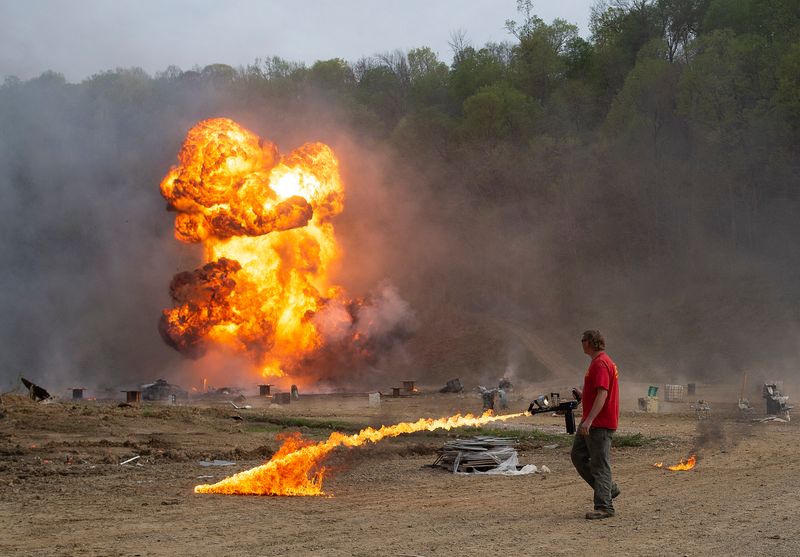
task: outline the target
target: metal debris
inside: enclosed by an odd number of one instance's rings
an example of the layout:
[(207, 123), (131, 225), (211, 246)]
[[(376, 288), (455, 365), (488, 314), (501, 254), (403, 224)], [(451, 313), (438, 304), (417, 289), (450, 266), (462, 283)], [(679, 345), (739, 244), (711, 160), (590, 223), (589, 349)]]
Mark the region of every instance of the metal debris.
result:
[(711, 407), (707, 401), (703, 400), (698, 400), (697, 403), (691, 405), (691, 408), (695, 410), (696, 416), (698, 420), (706, 419), (710, 417)]
[(508, 378), (504, 377), (499, 380), (498, 388), (503, 390), (507, 392), (512, 390), (513, 386), (511, 382)]
[(753, 422), (763, 423), (768, 422), (773, 422), (786, 423), (790, 420), (780, 418), (776, 416), (765, 416), (767, 417), (753, 419)]
[(163, 379), (157, 379), (155, 382), (147, 384), (141, 385), (142, 399), (149, 401), (170, 400), (173, 396), (177, 399), (188, 399), (188, 393), (178, 385), (171, 384)]
[(438, 391), (441, 393), (458, 393), (463, 391), (463, 386), (459, 378), (455, 378), (450, 380), (449, 380), (445, 386)]
[(38, 401), (42, 401), (51, 398), (50, 393), (45, 389), (37, 385), (23, 377), (20, 378), (23, 384), (29, 391), (30, 399)]
[(432, 466), (439, 466), (454, 472), (466, 472), (485, 471), (496, 467), (509, 459), (512, 455), (516, 455), (516, 442), (513, 438), (484, 436), (479, 436), (471, 439), (458, 439), (446, 442), (438, 451), (439, 455)]
[(782, 384), (778, 382), (763, 384), (763, 397), (766, 401), (766, 411), (768, 415), (782, 415), (786, 421), (790, 421), (790, 410), (794, 407), (788, 404), (789, 397), (783, 394), (781, 391)]

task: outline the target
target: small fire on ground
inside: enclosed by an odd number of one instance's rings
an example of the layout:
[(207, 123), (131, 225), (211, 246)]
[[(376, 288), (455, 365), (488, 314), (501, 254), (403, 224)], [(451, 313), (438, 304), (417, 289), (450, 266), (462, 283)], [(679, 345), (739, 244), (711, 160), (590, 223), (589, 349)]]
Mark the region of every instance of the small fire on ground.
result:
[[(690, 470), (694, 468), (696, 464), (696, 455), (691, 455), (686, 459), (682, 459), (678, 464), (666, 467), (667, 470), (674, 471), (685, 471)], [(659, 468), (664, 468), (663, 462), (658, 462), (653, 465), (654, 467)]]
[(299, 434), (288, 436), (281, 447), (269, 461), (262, 465), (226, 478), (214, 484), (197, 485), (194, 489), (195, 493), (207, 493), (253, 495), (314, 496), (324, 495), (322, 484), (326, 469), (321, 463), (338, 446), (353, 447), (369, 442), (376, 443), (382, 439), (420, 431), (445, 430), (466, 426), (478, 426), (497, 421), (504, 421), (526, 415), (518, 413), (495, 416), (490, 410), (478, 417), (468, 414), (463, 417), (459, 414), (441, 419), (423, 418), (417, 421), (401, 423), (376, 429), (369, 427), (351, 435), (333, 432), (326, 441), (316, 443), (301, 438)]

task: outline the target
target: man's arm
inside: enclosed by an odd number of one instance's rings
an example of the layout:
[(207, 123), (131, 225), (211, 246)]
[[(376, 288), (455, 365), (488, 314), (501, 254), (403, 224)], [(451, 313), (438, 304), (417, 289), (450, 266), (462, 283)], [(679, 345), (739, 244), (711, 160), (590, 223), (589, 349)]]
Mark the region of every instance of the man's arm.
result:
[(593, 421), (600, 412), (605, 404), (608, 396), (608, 390), (602, 387), (598, 387), (596, 397), (592, 407), (588, 415), (583, 418), (578, 429), (578, 433), (582, 435), (589, 435), (589, 429)]

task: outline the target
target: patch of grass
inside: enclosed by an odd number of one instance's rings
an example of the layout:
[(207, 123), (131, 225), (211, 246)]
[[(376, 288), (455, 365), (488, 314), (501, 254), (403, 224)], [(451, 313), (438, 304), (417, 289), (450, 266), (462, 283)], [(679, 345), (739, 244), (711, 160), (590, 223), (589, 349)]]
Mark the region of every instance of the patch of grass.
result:
[(612, 447), (639, 447), (644, 446), (652, 441), (652, 439), (646, 437), (640, 433), (636, 433), (632, 434), (615, 434), (612, 439)]
[(243, 427), (243, 431), (247, 433), (270, 433), (280, 431), (284, 428), (278, 425), (270, 424), (247, 424)]
[(481, 435), (503, 437), (510, 437), (515, 439), (520, 443), (533, 446), (548, 444), (572, 445), (572, 436), (566, 434), (560, 434), (546, 433), (535, 429), (527, 430), (504, 429), (482, 428), (477, 428), (473, 430), (469, 430), (470, 435)]
[(250, 422), (267, 423), (276, 425), (280, 428), (295, 427), (299, 428), (302, 427), (312, 429), (323, 429), (337, 431), (347, 431), (356, 432), (365, 427), (363, 425), (340, 421), (297, 417), (281, 417), (265, 416), (248, 416), (246, 421)]
[[(557, 444), (561, 446), (571, 446), (575, 435), (548, 433), (536, 429), (528, 430), (481, 428), (461, 428), (449, 431), (437, 430), (426, 434), (436, 437), (460, 437), (465, 438), (479, 436), (507, 437), (515, 439), (523, 447), (535, 447), (546, 445)], [(633, 434), (615, 434), (612, 440), (613, 447), (639, 447), (644, 446), (655, 440), (638, 433)]]

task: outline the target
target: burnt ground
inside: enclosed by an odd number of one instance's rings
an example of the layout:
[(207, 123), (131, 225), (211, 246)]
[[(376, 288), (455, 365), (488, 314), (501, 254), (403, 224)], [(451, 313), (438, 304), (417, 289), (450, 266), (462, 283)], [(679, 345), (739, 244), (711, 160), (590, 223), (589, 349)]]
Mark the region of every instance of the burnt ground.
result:
[[(591, 508), (591, 492), (572, 469), (562, 418), (545, 415), (516, 419), (504, 427), (522, 438), (520, 462), (549, 466), (551, 474), (510, 477), (459, 475), (428, 467), (446, 439), (475, 435), (475, 430), (413, 434), (354, 449), (339, 449), (332, 458), (324, 487), (328, 497), (270, 497), (195, 495), (192, 488), (262, 463), (278, 448), (277, 433), (299, 429), (304, 436), (322, 440), (335, 428), (354, 430), (362, 426), (481, 411), (478, 394), (423, 394), (384, 401), (379, 408), (369, 408), (366, 396), (307, 396), (287, 406), (269, 405), (254, 397), (252, 409), (238, 411), (224, 401), (174, 406), (147, 404), (121, 408), (113, 401), (35, 403), (19, 395), (4, 395), (0, 428), (0, 555), (50, 556), (57, 555), (194, 555), (201, 556), (344, 555), (435, 556), (496, 554), (521, 555), (566, 555), (590, 551), (597, 555), (800, 555), (800, 491), (798, 423), (757, 423), (739, 414), (732, 403), (714, 401), (711, 386), (697, 395), (712, 401), (711, 419), (699, 421), (688, 403), (662, 404), (663, 414), (635, 413), (627, 403), (613, 455), (614, 474), (623, 492), (616, 502), (617, 516), (604, 521), (586, 521), (582, 515)], [(653, 462), (676, 463), (696, 449), (700, 461), (695, 469), (684, 473), (654, 469)], [(530, 394), (513, 393), (510, 411), (526, 409)], [(202, 467), (199, 460), (234, 460), (231, 467)], [(137, 455), (141, 458), (123, 466), (119, 463)]]

